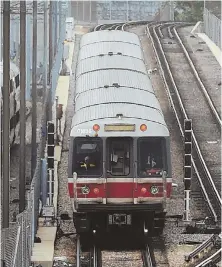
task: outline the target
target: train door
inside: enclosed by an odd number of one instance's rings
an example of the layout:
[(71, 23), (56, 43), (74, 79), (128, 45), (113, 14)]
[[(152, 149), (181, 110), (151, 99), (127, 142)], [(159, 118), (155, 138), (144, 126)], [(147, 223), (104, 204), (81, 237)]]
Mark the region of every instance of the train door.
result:
[(107, 187), (106, 191), (107, 195), (107, 203), (133, 203), (133, 189), (134, 191), (133, 182), (133, 139), (128, 137), (114, 137), (110, 138), (107, 138), (106, 152), (107, 160)]

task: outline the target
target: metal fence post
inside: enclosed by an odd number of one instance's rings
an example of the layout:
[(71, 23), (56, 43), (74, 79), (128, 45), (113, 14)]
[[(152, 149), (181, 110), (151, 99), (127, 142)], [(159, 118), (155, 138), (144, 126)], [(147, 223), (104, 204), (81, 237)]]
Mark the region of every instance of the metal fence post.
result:
[(47, 192), (47, 161), (45, 158), (40, 160), (42, 160), (41, 178), (41, 197), (43, 207), (45, 204), (46, 206)]
[(9, 121), (10, 116), (9, 103), (9, 95), (10, 89), (9, 85), (10, 75), (10, 1), (3, 1), (3, 41), (4, 39), (3, 46), (3, 89), (4, 87), (3, 94), (3, 154), (4, 156), (2, 161), (3, 171), (3, 191), (2, 189), (3, 197), (3, 227), (8, 229), (9, 223), (9, 188), (10, 168), (9, 137), (10, 130)]
[(36, 93), (37, 87), (37, 83), (36, 85), (37, 80), (36, 78), (37, 72), (36, 74), (37, 66), (37, 20), (37, 1), (33, 1), (33, 29), (32, 33), (33, 37), (33, 41), (32, 45), (33, 47), (32, 60), (32, 147), (31, 166), (31, 178), (33, 178), (36, 167), (37, 151), (36, 136), (37, 122), (36, 103), (37, 91)]
[(19, 66), (20, 51), (19, 46), (19, 21), (16, 17), (16, 35), (15, 39), (16, 45), (16, 65)]
[(20, 62), (20, 116), (20, 155), (19, 178), (19, 212), (22, 212), (25, 208), (25, 165), (26, 167), (25, 158), (26, 153), (25, 146), (26, 140), (25, 136), (26, 130), (26, 125), (25, 121), (26, 109), (25, 95), (27, 83), (26, 82), (26, 27), (26, 1), (21, 1), (20, 4), (20, 51), (21, 49), (20, 55), (21, 53)]
[(58, 34), (57, 33), (58, 29), (57, 25), (58, 27), (58, 6), (57, 1), (54, 1), (54, 23), (55, 21), (54, 27), (55, 25), (54, 32), (54, 56), (56, 56), (58, 45), (58, 37), (57, 39)]
[(46, 0), (44, 3), (44, 36), (44, 40), (43, 45), (44, 43), (43, 61), (43, 89), (44, 91), (43, 104), (46, 96), (47, 84), (48, 77), (47, 79), (48, 71), (48, 63), (47, 65), (48, 59), (48, 11), (47, 6), (48, 8), (48, 3)]
[(26, 15), (26, 82), (26, 100), (31, 100), (31, 87), (30, 89), (31, 81), (31, 71), (32, 67), (31, 60), (32, 59), (31, 52), (31, 47), (30, 43), (31, 39), (31, 22), (30, 15)]

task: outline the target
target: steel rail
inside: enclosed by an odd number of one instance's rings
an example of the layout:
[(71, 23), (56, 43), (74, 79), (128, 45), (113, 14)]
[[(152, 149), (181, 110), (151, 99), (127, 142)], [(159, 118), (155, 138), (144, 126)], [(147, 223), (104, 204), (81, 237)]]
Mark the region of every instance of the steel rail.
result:
[[(92, 265), (89, 266), (97, 267), (100, 267), (101, 265), (101, 257), (99, 257), (100, 250), (98, 249), (96, 245), (93, 245), (91, 249), (90, 250), (90, 254), (92, 257), (90, 255), (90, 259), (89, 259), (92, 264)], [(81, 236), (77, 235), (76, 248), (76, 267), (81, 267), (83, 263), (81, 263), (81, 252), (82, 254), (81, 247), (80, 237)]]
[(188, 262), (195, 258), (199, 254), (210, 247), (214, 245), (215, 241), (215, 238), (218, 236), (214, 234), (211, 235), (211, 236), (196, 248), (191, 252), (189, 254), (185, 255), (185, 261)]
[(175, 38), (174, 37), (171, 31), (173, 27), (172, 25), (171, 25), (167, 27), (168, 34), (171, 39)]
[[(174, 112), (178, 123), (179, 128), (183, 138), (184, 138), (184, 134), (183, 129), (178, 116), (172, 97), (170, 91), (168, 84), (166, 80), (165, 74), (157, 51), (156, 48), (152, 35), (150, 31), (149, 26), (147, 26), (147, 33), (151, 39), (152, 45), (156, 55), (157, 61), (161, 70), (162, 75), (161, 75), (164, 81), (165, 86), (167, 94)], [(196, 173), (199, 181), (205, 198), (208, 203), (211, 212), (213, 216), (215, 221), (217, 222), (217, 216), (215, 211), (212, 205), (207, 192), (201, 178), (193, 158), (192, 159), (192, 163)], [(150, 25), (153, 27), (153, 31), (159, 46), (161, 52), (163, 56), (166, 66), (167, 69), (172, 82), (175, 87), (175, 90), (178, 94), (178, 91), (171, 72), (169, 65), (167, 61), (161, 44), (155, 29), (158, 26), (154, 26)], [(186, 114), (185, 118), (187, 118), (187, 115), (183, 106), (180, 96), (179, 97), (177, 93), (179, 103), (182, 111), (183, 112), (185, 116)], [(195, 142), (195, 135), (193, 139)]]
[(115, 30), (121, 30), (122, 26), (122, 24), (121, 24), (117, 26), (116, 26)]
[(76, 267), (81, 267), (80, 256), (81, 252), (80, 245), (80, 237), (81, 236), (77, 235), (76, 248)]
[(101, 27), (105, 24), (100, 24), (94, 27), (94, 31), (96, 31), (100, 30), (100, 26)]
[[(150, 22), (147, 21), (133, 21), (125, 23), (122, 25), (122, 31), (125, 31), (125, 27), (127, 26), (134, 25), (148, 25), (146, 24)], [(152, 21), (151, 23), (153, 23)]]
[[(217, 198), (217, 199), (221, 206), (222, 205), (222, 201), (218, 192), (216, 188), (211, 175), (206, 165), (205, 161), (203, 157), (197, 141), (195, 136), (193, 132), (192, 133), (192, 137), (198, 153), (200, 159), (205, 171), (206, 172), (211, 185), (213, 188)], [(158, 36), (154, 30), (156, 37), (160, 46), (161, 51), (164, 58), (165, 64), (167, 65), (167, 69), (169, 73), (170, 77), (176, 92), (180, 105), (181, 108), (183, 112), (185, 119), (189, 119), (184, 107), (182, 100), (180, 96), (179, 91), (174, 80), (172, 73), (167, 60), (161, 43), (159, 40)], [(153, 26), (156, 27), (158, 26)]]
[(195, 266), (198, 267), (210, 267), (214, 266), (214, 264), (218, 263), (221, 259), (222, 248), (221, 247), (218, 251), (211, 256), (206, 259), (197, 265)]
[(111, 25), (108, 29), (112, 30), (116, 30), (114, 29), (119, 25), (115, 24), (113, 25)]
[(143, 267), (153, 267), (155, 266), (152, 259), (150, 252), (150, 250), (148, 244), (146, 244), (145, 247), (145, 249), (141, 251), (142, 258), (143, 262)]
[(97, 267), (98, 265), (97, 252), (96, 246), (93, 246), (93, 267)]
[(157, 28), (160, 36), (162, 39), (164, 37), (162, 32), (162, 28), (166, 25), (162, 24)]
[(109, 25), (105, 24), (101, 26), (99, 30), (105, 30), (105, 28)]
[(208, 93), (206, 88), (201, 80), (201, 79), (195, 67), (191, 58), (178, 33), (175, 27), (173, 29), (176, 37), (185, 55), (192, 70), (194, 75), (198, 82), (203, 92), (210, 107), (218, 123), (222, 126), (222, 122), (220, 117)]

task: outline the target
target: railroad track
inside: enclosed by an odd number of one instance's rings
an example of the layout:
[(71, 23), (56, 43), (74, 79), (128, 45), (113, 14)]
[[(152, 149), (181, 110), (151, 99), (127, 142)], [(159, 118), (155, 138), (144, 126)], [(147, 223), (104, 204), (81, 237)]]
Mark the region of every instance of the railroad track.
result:
[(94, 31), (109, 30), (121, 30), (122, 28), (123, 23), (117, 23), (119, 24), (114, 23), (116, 24), (104, 24), (95, 26)]
[(96, 245), (92, 245), (91, 248), (86, 251), (83, 252), (82, 249), (81, 244), (80, 237), (78, 234), (76, 244), (76, 267), (101, 267), (101, 252), (97, 246)]
[[(184, 136), (182, 127), (184, 119), (192, 119), (193, 123), (193, 132), (192, 136), (194, 146), (193, 159), (192, 161), (196, 176), (201, 186), (204, 196), (212, 215), (213, 219), (217, 222), (220, 218), (221, 200), (219, 192), (218, 194), (220, 183), (220, 173), (219, 173), (220, 165), (220, 146), (213, 146), (214, 142), (220, 140), (220, 132), (221, 120), (217, 116), (212, 102), (197, 73), (192, 65), (189, 58), (189, 54), (183, 45), (177, 31), (177, 27), (169, 23), (167, 24), (156, 24), (147, 27), (148, 34), (152, 40), (153, 46), (156, 53), (157, 57), (167, 89), (170, 101), (178, 122), (182, 136)], [(183, 68), (183, 75), (178, 70), (178, 68)]]
[(169, 265), (166, 253), (165, 252), (164, 240), (161, 238), (150, 238), (142, 245), (140, 250), (118, 250), (120, 249), (115, 250), (111, 250), (103, 249), (99, 248), (96, 244), (93, 244), (83, 252), (81, 248), (80, 236), (77, 237), (76, 254), (76, 267), (111, 267), (109, 266), (116, 267), (130, 267), (128, 266), (137, 267), (153, 267), (161, 265), (163, 267), (168, 267)]

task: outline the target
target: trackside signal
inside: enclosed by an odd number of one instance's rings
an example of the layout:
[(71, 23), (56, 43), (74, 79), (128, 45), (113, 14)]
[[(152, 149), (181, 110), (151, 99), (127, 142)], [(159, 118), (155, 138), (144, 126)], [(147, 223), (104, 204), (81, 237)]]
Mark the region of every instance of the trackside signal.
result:
[(54, 204), (52, 202), (54, 190), (54, 157), (55, 139), (55, 130), (54, 123), (52, 122), (47, 122), (47, 164), (48, 186), (47, 192), (48, 192), (49, 201), (49, 205), (50, 205)]
[(189, 207), (190, 195), (191, 186), (192, 170), (192, 120), (188, 119), (185, 119), (184, 122), (184, 153), (185, 151), (184, 160), (184, 185), (185, 189), (184, 190), (185, 196), (184, 200), (185, 204), (184, 218), (185, 221), (189, 221), (190, 219), (190, 211)]

